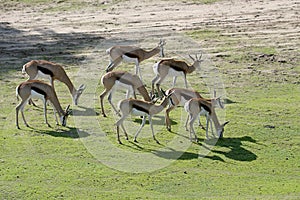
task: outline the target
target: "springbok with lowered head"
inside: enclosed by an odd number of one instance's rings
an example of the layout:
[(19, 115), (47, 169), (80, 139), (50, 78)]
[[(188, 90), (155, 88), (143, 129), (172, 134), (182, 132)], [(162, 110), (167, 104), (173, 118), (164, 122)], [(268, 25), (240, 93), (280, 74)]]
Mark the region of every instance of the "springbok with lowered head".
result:
[(141, 48), (134, 46), (114, 46), (106, 50), (107, 54), (111, 55), (110, 56), (110, 62), (106, 69), (106, 72), (112, 71), (113, 69), (119, 65), (122, 61), (135, 63), (135, 73), (140, 75), (139, 76), (142, 81), (142, 77), (140, 67), (140, 63), (145, 60), (152, 57), (157, 54), (159, 53), (161, 57), (164, 57), (164, 46), (166, 43), (162, 38), (158, 44), (158, 46), (149, 51), (147, 51)]
[(159, 144), (159, 142), (156, 138), (154, 133), (153, 126), (152, 117), (162, 111), (170, 102), (169, 98), (172, 94), (172, 93), (166, 96), (165, 96), (163, 101), (158, 105), (156, 105), (152, 102), (134, 99), (125, 99), (120, 101), (119, 104), (119, 108), (121, 112), (121, 118), (116, 122), (117, 130), (117, 138), (119, 143), (122, 144), (120, 140), (119, 131), (119, 125), (122, 128), (126, 138), (126, 140), (128, 140), (128, 136), (124, 126), (123, 123), (124, 121), (130, 114), (143, 117), (141, 125), (137, 131), (134, 137), (134, 142), (137, 142), (137, 137), (141, 130), (144, 126), (146, 121), (146, 117), (148, 116), (149, 122), (151, 128), (152, 134), (153, 139)]
[[(173, 93), (174, 94), (170, 97), (170, 101), (172, 101), (172, 102), (166, 110), (165, 115), (165, 121), (166, 127), (170, 132), (171, 130), (171, 123), (169, 113), (174, 109), (179, 106), (184, 106), (185, 103), (189, 100), (193, 98), (203, 98), (200, 94), (200, 93), (196, 91), (191, 89), (181, 88), (170, 88), (172, 89), (168, 89), (166, 92), (167, 95), (171, 93)], [(216, 93), (214, 90), (214, 98), (206, 100), (211, 101), (213, 100), (213, 107), (218, 107), (222, 109), (224, 108), (224, 104), (221, 102), (221, 98), (219, 96), (217, 99), (216, 94)], [(207, 113), (203, 112), (202, 111), (201, 115), (205, 115)], [(200, 122), (200, 118), (199, 120), (199, 124), (203, 129), (203, 127)]]
[(151, 99), (145, 87), (142, 82), (137, 75), (132, 74), (128, 72), (122, 71), (114, 71), (106, 73), (102, 76), (101, 81), (105, 89), (104, 90), (101, 94), (100, 97), (100, 102), (103, 116), (106, 117), (105, 110), (104, 112), (103, 100), (106, 95), (109, 94), (108, 99), (109, 102), (112, 107), (116, 113), (119, 113), (115, 107), (112, 102), (112, 96), (115, 89), (119, 87), (123, 87), (127, 89), (127, 93), (126, 98), (130, 98), (129, 97), (130, 94), (134, 94), (133, 95), (136, 100), (136, 94), (135, 92), (136, 90), (141, 94), (145, 101), (151, 101)]
[[(192, 140), (192, 133), (195, 137), (197, 143), (198, 139), (195, 133), (193, 126), (194, 122), (197, 118), (201, 112), (207, 112), (208, 114), (206, 125), (206, 138), (208, 138), (208, 127), (211, 120), (213, 122), (219, 138), (222, 138), (223, 136), (224, 129), (225, 125), (229, 123), (229, 121), (226, 122), (222, 124), (221, 125), (217, 117), (214, 106), (213, 107), (213, 102), (206, 99), (200, 98), (193, 98), (191, 99), (185, 103), (184, 107), (187, 113), (188, 112), (189, 113), (190, 137), (191, 142)], [(213, 133), (213, 128), (212, 131)]]
[[(193, 61), (192, 65), (187, 64), (185, 61), (181, 60), (177, 60), (173, 58), (163, 59), (153, 65), (153, 70), (155, 74), (156, 75), (152, 81), (152, 94), (154, 94), (154, 85), (156, 84), (157, 93), (158, 92), (160, 92), (160, 87), (161, 83), (165, 80), (165, 78), (169, 76), (173, 77), (173, 83), (172, 87), (175, 87), (177, 76), (183, 76), (185, 87), (186, 88), (188, 88), (187, 83), (186, 76), (191, 73), (195, 71), (195, 69), (200, 67), (200, 65), (203, 60), (201, 60), (202, 54), (202, 52), (200, 56), (196, 54), (194, 59), (190, 54), (189, 56)], [(160, 96), (162, 96), (161, 93)]]
[(20, 129), (18, 121), (18, 115), (20, 110), (21, 110), (21, 114), (25, 125), (29, 128), (29, 126), (25, 119), (23, 111), (25, 106), (29, 99), (33, 98), (37, 98), (42, 99), (44, 106), (44, 118), (46, 123), (50, 128), (50, 125), (47, 120), (47, 109), (46, 102), (49, 101), (53, 105), (54, 109), (54, 113), (56, 120), (57, 125), (58, 121), (56, 116), (55, 111), (58, 112), (62, 126), (66, 126), (67, 120), (68, 115), (70, 114), (69, 109), (70, 104), (66, 109), (67, 110), (63, 110), (60, 104), (55, 91), (53, 87), (50, 85), (44, 82), (37, 80), (29, 80), (27, 81), (22, 83), (18, 86), (16, 88), (16, 92), (17, 98), (21, 97), (22, 100), (19, 105), (16, 106), (16, 126), (19, 130)]
[(85, 84), (81, 84), (78, 89), (76, 89), (66, 73), (64, 69), (61, 65), (51, 62), (43, 60), (33, 60), (23, 65), (22, 73), (25, 74), (26, 72), (29, 76), (29, 80), (34, 80), (39, 78), (40, 77), (49, 79), (52, 86), (54, 89), (54, 80), (57, 80), (64, 83), (68, 88), (72, 96), (73, 102), (76, 105), (78, 105), (78, 100), (80, 96), (85, 88)]

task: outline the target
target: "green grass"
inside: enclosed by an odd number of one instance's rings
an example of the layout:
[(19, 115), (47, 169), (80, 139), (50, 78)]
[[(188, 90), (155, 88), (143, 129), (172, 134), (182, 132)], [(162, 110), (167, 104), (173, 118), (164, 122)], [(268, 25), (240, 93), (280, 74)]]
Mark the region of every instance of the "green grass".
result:
[[(221, 36), (219, 32), (213, 29), (202, 30), (185, 33), (208, 48), (216, 38), (222, 43), (218, 43), (218, 53), (226, 53), (229, 57), (212, 58), (222, 75), (226, 91), (226, 120), (231, 120), (225, 129), (224, 138), (220, 140), (205, 140), (205, 132), (199, 128), (195, 128), (200, 139), (200, 144), (193, 143), (185, 150), (175, 149), (164, 149), (176, 135), (182, 143), (188, 142), (188, 133), (181, 129), (180, 117), (185, 115), (180, 108), (171, 113), (173, 124), (173, 132), (166, 131), (161, 123), (156, 127), (157, 137), (163, 145), (156, 144), (151, 137), (144, 137), (151, 134), (148, 123), (146, 124), (137, 145), (122, 138), (124, 145), (118, 145), (116, 139), (115, 118), (105, 98), (105, 107), (109, 118), (89, 115), (81, 103), (81, 107), (72, 106), (73, 110), (82, 111), (82, 118), (88, 121), (96, 120), (112, 145), (127, 153), (149, 153), (165, 162), (172, 161), (169, 165), (152, 172), (136, 173), (117, 170), (99, 161), (86, 147), (83, 141), (93, 139), (97, 140), (100, 133), (85, 132), (81, 139), (77, 134), (75, 116), (71, 116), (66, 127), (56, 126), (50, 109), (48, 117), (53, 127), (49, 128), (44, 124), (42, 109), (26, 106), (25, 112), (26, 118), (32, 128), (25, 128), (20, 117), (21, 130), (15, 129), (15, 107), (18, 103), (15, 97), (15, 86), (26, 79), (19, 74), (21, 69), (12, 64), (5, 67), (10, 70), (1, 71), (0, 82), (2, 86), (0, 94), (0, 127), (0, 199), (172, 199), (299, 199), (300, 193), (299, 181), (300, 165), (300, 128), (299, 124), (300, 108), (299, 82), (300, 64), (297, 59), (286, 63), (266, 60), (254, 60), (259, 53), (278, 55), (280, 50), (262, 42), (257, 45), (240, 47), (236, 45), (247, 41)], [(64, 84), (55, 82), (61, 102), (64, 107), (72, 101)], [(99, 82), (94, 82), (97, 91), (89, 101), (95, 101), (95, 107), (88, 107), (89, 111), (99, 113), (99, 95), (103, 88)], [(116, 155), (99, 141), (97, 148), (102, 149), (101, 160), (109, 160), (121, 155)], [(134, 117), (126, 122), (136, 130), (140, 121), (140, 117)], [(78, 70), (74, 61), (73, 66), (67, 68), (67, 72), (73, 80)], [(190, 75), (189, 79), (190, 83), (200, 88), (199, 77)], [(205, 148), (212, 149), (205, 157), (199, 157)], [(133, 160), (126, 160), (133, 167), (141, 164)], [(87, 88), (83, 95), (82, 100), (92, 92)], [(183, 154), (177, 159), (173, 156), (177, 153)], [(85, 128), (95, 130), (87, 124)]]

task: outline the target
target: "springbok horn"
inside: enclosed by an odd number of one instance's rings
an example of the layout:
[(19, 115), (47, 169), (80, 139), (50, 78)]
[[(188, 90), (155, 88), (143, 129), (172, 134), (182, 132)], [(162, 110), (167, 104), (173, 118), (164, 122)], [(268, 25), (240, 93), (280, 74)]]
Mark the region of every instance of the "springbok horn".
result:
[(194, 62), (195, 60), (190, 54), (189, 56)]

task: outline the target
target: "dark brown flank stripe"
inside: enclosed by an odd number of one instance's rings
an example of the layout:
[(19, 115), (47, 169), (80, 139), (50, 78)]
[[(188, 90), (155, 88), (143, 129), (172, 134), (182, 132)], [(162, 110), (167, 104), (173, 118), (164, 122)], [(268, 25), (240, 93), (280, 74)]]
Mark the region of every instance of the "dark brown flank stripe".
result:
[(120, 75), (122, 76), (117, 76), (116, 79), (117, 80), (125, 84), (129, 85), (133, 85), (131, 81), (133, 80), (130, 80), (123, 78), (127, 76), (124, 76), (124, 74)]
[(139, 59), (138, 55), (135, 54), (130, 52), (126, 52), (125, 54), (124, 52), (124, 55), (131, 58), (135, 58)]
[(38, 88), (33, 86), (32, 88), (31, 86), (31, 89), (38, 93), (42, 95), (46, 98), (47, 96), (47, 94), (42, 90)]
[(46, 68), (39, 66), (37, 66), (37, 69), (43, 73), (46, 74), (50, 75), (52, 78), (54, 76), (53, 72), (50, 70)]
[(149, 114), (149, 111), (146, 109), (138, 105), (134, 104), (131, 106), (136, 109), (145, 113)]
[(204, 104), (205, 103), (203, 103), (199, 101), (199, 105), (205, 109), (203, 110), (205, 110), (210, 114), (211, 114), (211, 110), (209, 106)]
[[(183, 93), (181, 93), (181, 95), (184, 99), (189, 100), (191, 97), (191, 96)], [(197, 96), (195, 93), (194, 97), (193, 95), (192, 98), (196, 98)]]
[(175, 70), (178, 71), (184, 71), (182, 68), (175, 65), (170, 64), (169, 66)]

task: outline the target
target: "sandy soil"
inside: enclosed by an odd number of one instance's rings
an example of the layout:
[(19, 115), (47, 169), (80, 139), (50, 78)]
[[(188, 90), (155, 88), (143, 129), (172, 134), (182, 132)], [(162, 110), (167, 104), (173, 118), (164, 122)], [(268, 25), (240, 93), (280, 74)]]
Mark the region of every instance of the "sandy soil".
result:
[[(66, 59), (65, 63), (83, 60), (88, 48), (92, 48), (95, 43), (102, 40), (104, 46), (115, 42), (144, 39), (145, 37), (166, 35), (185, 30), (214, 28), (222, 30), (223, 34), (247, 40), (254, 38), (264, 38), (267, 42), (279, 46), (282, 54), (299, 53), (300, 22), (299, 24), (300, 1), (296, 0), (285, 1), (279, 0), (270, 0), (222, 1), (212, 4), (198, 4), (191, 1), (174, 1), (168, 0), (164, 1), (144, 0), (140, 1), (132, 0), (114, 3), (110, 1), (84, 1), (85, 4), (72, 4), (66, 1), (57, 1), (47, 4), (28, 5), (15, 2), (1, 2), (1, 13), (0, 34), (1, 38), (0, 47), (0, 59), (1, 69), (5, 70), (6, 66), (19, 68), (22, 63), (34, 58), (44, 58), (61, 57)], [(203, 41), (203, 48), (208, 51), (214, 48)], [(73, 6), (78, 6), (78, 9), (69, 9)]]

